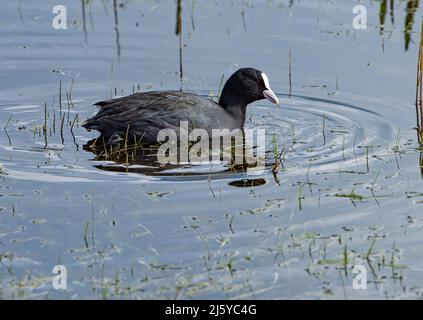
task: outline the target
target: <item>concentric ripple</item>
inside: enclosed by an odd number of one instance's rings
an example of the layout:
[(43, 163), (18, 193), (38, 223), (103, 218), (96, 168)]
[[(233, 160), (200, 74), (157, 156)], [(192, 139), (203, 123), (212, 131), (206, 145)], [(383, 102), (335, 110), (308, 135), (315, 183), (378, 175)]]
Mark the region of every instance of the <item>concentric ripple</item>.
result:
[[(69, 114), (65, 113), (53, 115), (53, 111), (49, 111), (47, 143), (42, 133), (44, 126), (42, 117), (43, 106), (30, 105), (2, 107), (2, 119), (10, 119), (5, 130), (1, 136), (2, 161), (10, 178), (54, 182), (127, 181), (188, 181), (208, 178), (231, 179), (238, 176), (225, 165), (208, 165), (176, 166), (164, 168), (148, 164), (118, 164), (111, 161), (97, 161), (91, 153), (82, 150), (82, 146), (93, 137), (87, 132), (72, 122), (77, 113), (78, 117), (89, 116), (85, 102), (77, 101)], [(328, 170), (342, 166), (345, 171), (351, 165), (363, 160), (366, 155), (366, 149), (391, 142), (395, 136), (395, 128), (386, 118), (364, 106), (357, 106), (332, 99), (325, 99), (302, 96), (281, 97), (281, 107), (270, 106), (265, 102), (257, 103), (248, 109), (246, 128), (264, 128), (266, 133), (266, 163), (271, 167), (275, 160), (276, 151), (282, 154), (287, 166), (296, 168), (296, 172), (306, 171), (312, 162), (314, 169)], [(65, 121), (64, 129), (60, 130), (58, 122), (64, 117)]]
[(366, 155), (366, 149), (389, 144), (395, 137), (395, 128), (384, 116), (365, 107), (361, 107), (335, 100), (315, 98), (300, 96), (294, 96), (290, 99), (281, 99), (281, 108), (261, 106), (254, 109), (250, 127), (266, 127), (268, 144), (275, 141), (279, 149), (286, 148), (286, 161), (300, 169), (309, 166), (311, 161), (315, 169), (329, 170), (333, 168), (339, 168), (340, 164), (345, 168), (362, 160)]

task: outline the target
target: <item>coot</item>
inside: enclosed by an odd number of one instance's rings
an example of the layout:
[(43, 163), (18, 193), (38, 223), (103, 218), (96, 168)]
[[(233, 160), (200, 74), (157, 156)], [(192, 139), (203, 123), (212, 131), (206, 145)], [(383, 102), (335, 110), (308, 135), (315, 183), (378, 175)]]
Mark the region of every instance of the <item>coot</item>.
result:
[(253, 68), (241, 68), (230, 77), (225, 84), (218, 103), (206, 98), (190, 93), (178, 91), (155, 91), (143, 93), (138, 93), (123, 97), (95, 103), (101, 109), (95, 116), (85, 121), (82, 126), (89, 130), (98, 130), (109, 143), (123, 140), (127, 137), (137, 137), (147, 144), (157, 144), (157, 134), (162, 129), (173, 129), (178, 133), (181, 121), (186, 121), (190, 130), (198, 128), (204, 129), (210, 134), (213, 129), (242, 129), (244, 125), (247, 105), (257, 100), (268, 99), (273, 103), (280, 104), (276, 95), (271, 89), (267, 75), (263, 72)]

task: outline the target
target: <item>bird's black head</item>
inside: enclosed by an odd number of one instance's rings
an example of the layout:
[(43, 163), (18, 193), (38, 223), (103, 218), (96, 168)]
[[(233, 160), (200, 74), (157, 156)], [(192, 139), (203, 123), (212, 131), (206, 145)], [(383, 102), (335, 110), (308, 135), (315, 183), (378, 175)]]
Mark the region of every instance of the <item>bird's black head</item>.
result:
[(257, 100), (263, 99), (267, 99), (273, 103), (279, 104), (279, 101), (276, 95), (271, 89), (267, 75), (262, 71), (252, 68), (241, 68), (232, 75), (227, 81), (223, 89), (219, 102), (220, 105), (226, 109), (236, 107), (243, 107)]

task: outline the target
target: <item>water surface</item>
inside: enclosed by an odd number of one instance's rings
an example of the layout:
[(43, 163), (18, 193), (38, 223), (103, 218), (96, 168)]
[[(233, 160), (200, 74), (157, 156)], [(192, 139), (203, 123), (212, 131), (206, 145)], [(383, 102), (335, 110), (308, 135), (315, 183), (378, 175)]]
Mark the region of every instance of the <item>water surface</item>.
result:
[[(95, 113), (94, 102), (139, 91), (175, 89), (179, 87), (178, 40), (174, 33), (175, 7), (164, 1), (119, 1), (115, 13), (112, 1), (89, 0), (82, 15), (82, 2), (63, 0), (68, 12), (68, 30), (54, 30), (51, 25), (54, 2), (9, 1), (1, 3), (0, 56), (0, 164), (0, 296), (4, 298), (208, 298), (305, 298), (309, 299), (378, 298), (419, 298), (422, 294), (422, 195), (421, 157), (416, 139), (414, 101), (421, 9), (409, 7), (414, 1), (396, 1), (393, 13), (383, 11), (384, 2), (364, 1), (368, 14), (368, 29), (359, 31), (352, 29), (352, 9), (356, 1), (291, 1), (246, 1), (206, 1), (184, 2), (184, 89), (206, 96), (217, 93), (222, 75), (226, 78), (240, 66), (252, 66), (265, 71), (282, 104), (280, 109), (263, 100), (248, 107), (247, 128), (266, 128), (268, 152), (285, 150), (283, 164), (275, 178), (269, 168), (262, 174), (231, 172), (224, 167), (198, 166), (168, 170), (135, 165), (128, 169), (111, 161), (99, 160), (83, 146), (98, 135), (80, 128), (80, 123)], [(68, 271), (68, 290), (58, 291), (51, 288), (52, 271), (55, 264), (64, 264)], [(354, 290), (352, 268), (361, 263), (368, 270), (368, 290)], [(288, 64), (290, 49), (292, 53), (292, 94), (289, 98)]]

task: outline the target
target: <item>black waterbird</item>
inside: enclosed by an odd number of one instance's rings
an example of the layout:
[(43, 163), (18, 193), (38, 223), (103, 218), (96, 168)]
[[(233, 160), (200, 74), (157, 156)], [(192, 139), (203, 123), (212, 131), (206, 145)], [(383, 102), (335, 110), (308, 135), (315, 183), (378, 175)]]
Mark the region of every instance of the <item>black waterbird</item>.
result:
[(179, 132), (181, 121), (187, 121), (189, 129), (204, 129), (211, 135), (213, 129), (229, 129), (230, 131), (243, 128), (245, 121), (247, 105), (261, 99), (267, 99), (273, 103), (280, 104), (276, 94), (271, 90), (267, 75), (263, 72), (253, 68), (241, 68), (230, 77), (225, 84), (218, 103), (206, 98), (190, 93), (178, 91), (155, 91), (143, 93), (136, 93), (128, 96), (94, 103), (101, 109), (95, 116), (85, 121), (82, 126), (89, 130), (98, 130), (108, 143), (125, 140), (126, 137), (140, 139), (142, 143), (151, 144), (157, 143), (157, 133), (163, 129), (171, 129)]

